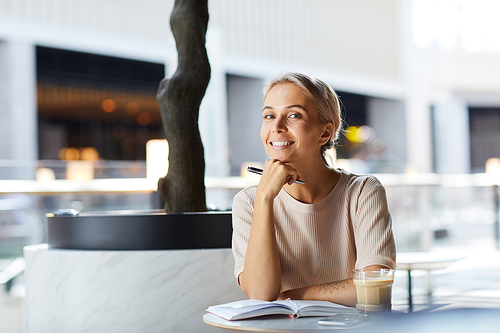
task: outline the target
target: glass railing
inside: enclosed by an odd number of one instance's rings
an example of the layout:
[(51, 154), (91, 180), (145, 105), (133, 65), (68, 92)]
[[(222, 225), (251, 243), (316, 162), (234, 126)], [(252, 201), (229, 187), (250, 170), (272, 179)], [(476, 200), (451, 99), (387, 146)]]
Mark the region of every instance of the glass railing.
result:
[[(498, 189), (493, 180), (484, 174), (450, 175), (426, 174), (375, 174), (386, 188), (398, 251), (425, 251), (445, 249), (450, 250), (491, 250), (497, 248), (498, 226)], [(145, 162), (109, 162), (99, 161), (94, 164), (93, 180), (70, 180), (64, 179), (68, 172), (68, 164), (60, 161), (41, 161), (32, 167), (36, 170), (42, 168), (53, 170), (55, 180), (0, 180), (0, 256), (11, 256), (21, 254), (22, 245), (45, 242), (45, 214), (60, 209), (72, 208), (81, 211), (144, 210), (162, 208), (163, 204), (156, 192), (156, 181), (147, 179)], [(231, 208), (233, 196), (242, 188), (258, 182), (258, 178), (227, 177), (207, 177), (205, 182), (207, 190), (207, 205), (213, 210), (227, 210)], [(5, 170), (13, 166), (1, 165), (0, 178)]]

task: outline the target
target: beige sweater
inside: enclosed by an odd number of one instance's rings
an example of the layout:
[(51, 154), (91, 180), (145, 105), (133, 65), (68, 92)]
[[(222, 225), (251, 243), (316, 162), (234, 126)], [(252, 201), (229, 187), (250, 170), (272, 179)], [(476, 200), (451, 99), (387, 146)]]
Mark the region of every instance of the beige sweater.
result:
[[(274, 210), (277, 242), (279, 250), (282, 276), (281, 291), (352, 278), (354, 268), (363, 268), (370, 265), (382, 265), (395, 269), (396, 248), (393, 235), (391, 218), (388, 207), (385, 189), (375, 177), (354, 175), (341, 169), (342, 174), (337, 184), (330, 194), (321, 202), (313, 204), (305, 204), (296, 200), (282, 189), (274, 201)], [(256, 189), (255, 185), (242, 190), (235, 196), (233, 204), (233, 240), (232, 245), (235, 262), (235, 273), (236, 279), (244, 269), (245, 254), (250, 233)]]

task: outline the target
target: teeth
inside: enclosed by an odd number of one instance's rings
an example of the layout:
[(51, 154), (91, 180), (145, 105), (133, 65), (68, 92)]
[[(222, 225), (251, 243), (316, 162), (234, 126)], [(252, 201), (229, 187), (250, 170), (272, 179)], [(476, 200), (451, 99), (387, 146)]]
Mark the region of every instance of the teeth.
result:
[(272, 145), (275, 146), (287, 146), (291, 143), (289, 142), (272, 142)]

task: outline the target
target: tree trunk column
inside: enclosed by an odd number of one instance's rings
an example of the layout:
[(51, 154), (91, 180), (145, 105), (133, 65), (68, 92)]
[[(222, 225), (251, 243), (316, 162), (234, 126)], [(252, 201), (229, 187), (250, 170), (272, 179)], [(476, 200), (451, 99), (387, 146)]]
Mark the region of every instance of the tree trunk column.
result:
[(172, 78), (162, 80), (158, 90), (157, 97), (165, 130), (166, 138), (169, 143), (169, 170), (167, 175), (158, 181), (158, 190), (164, 201), (167, 213), (207, 211), (204, 180), (205, 171), (204, 152), (198, 126), (199, 108), (210, 79), (210, 66), (205, 46), (205, 39), (208, 22), (208, 5), (206, 0), (176, 0), (173, 9), (170, 20), (171, 29), (175, 38), (178, 55), (178, 67)]

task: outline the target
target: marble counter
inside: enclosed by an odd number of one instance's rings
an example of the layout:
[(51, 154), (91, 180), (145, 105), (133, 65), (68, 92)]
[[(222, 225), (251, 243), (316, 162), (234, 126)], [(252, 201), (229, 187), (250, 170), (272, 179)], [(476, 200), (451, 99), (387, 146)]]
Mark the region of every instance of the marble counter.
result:
[(51, 249), (45, 244), (25, 246), (26, 275), (27, 333), (60, 332), (205, 332), (221, 331), (204, 323), (202, 318), (207, 306), (247, 298), (237, 285), (233, 274), (234, 260), (230, 249), (143, 251), (90, 251)]

